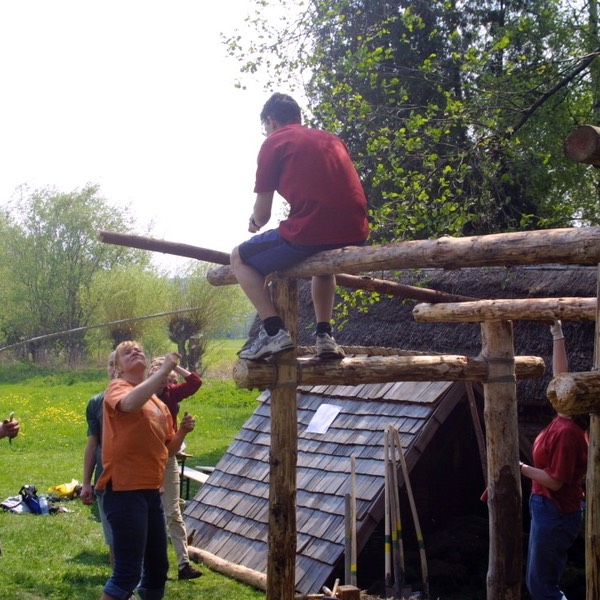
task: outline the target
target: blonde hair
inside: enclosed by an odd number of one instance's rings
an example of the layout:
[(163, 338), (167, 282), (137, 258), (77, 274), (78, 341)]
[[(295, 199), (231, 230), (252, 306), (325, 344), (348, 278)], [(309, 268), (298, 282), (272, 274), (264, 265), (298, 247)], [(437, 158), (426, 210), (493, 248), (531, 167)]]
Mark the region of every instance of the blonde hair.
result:
[[(133, 346), (137, 346), (145, 355), (143, 348), (140, 343), (131, 340), (120, 342), (116, 348), (114, 352), (114, 360), (115, 376), (120, 377), (123, 372), (120, 367), (120, 361), (124, 350)], [(145, 357), (146, 363), (147, 365), (147, 360)]]

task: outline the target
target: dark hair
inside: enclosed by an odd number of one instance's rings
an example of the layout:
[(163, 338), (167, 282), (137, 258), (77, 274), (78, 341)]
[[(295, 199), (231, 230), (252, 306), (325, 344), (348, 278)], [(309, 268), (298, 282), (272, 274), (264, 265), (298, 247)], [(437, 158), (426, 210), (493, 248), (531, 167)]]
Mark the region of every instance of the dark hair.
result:
[(280, 93), (274, 93), (265, 104), (260, 115), (261, 122), (263, 122), (269, 117), (275, 119), (279, 124), (283, 125), (291, 123), (301, 123), (301, 111), (299, 105), (291, 96)]

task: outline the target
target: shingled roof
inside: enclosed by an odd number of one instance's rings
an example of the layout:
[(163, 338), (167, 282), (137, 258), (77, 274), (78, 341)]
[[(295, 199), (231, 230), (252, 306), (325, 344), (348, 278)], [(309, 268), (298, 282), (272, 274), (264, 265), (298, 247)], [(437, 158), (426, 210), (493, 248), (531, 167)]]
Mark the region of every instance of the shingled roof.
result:
[[(351, 455), (356, 457), (357, 499), (357, 535), (359, 548), (364, 545), (383, 516), (383, 430), (390, 424), (399, 429), (409, 469), (415, 465), (424, 449), (464, 394), (464, 384), (444, 382), (400, 382), (384, 384), (368, 384), (357, 386), (322, 386), (298, 389), (297, 398), (298, 413), (297, 546), (296, 587), (301, 594), (318, 591), (339, 564), (344, 552), (344, 532), (345, 494), (350, 492)], [(191, 544), (226, 560), (265, 573), (267, 566), (269, 454), (270, 440), (270, 395), (267, 390), (260, 398), (261, 404), (244, 426), (211, 475), (185, 510), (185, 519), (188, 530), (196, 530)], [(336, 405), (341, 410), (325, 434), (308, 433), (307, 428), (318, 408), (324, 404)]]

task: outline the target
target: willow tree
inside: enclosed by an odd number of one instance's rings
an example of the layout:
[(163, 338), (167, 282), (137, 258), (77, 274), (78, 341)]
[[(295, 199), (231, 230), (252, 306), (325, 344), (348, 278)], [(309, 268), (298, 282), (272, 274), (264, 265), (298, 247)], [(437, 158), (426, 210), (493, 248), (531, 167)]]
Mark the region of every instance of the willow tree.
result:
[(169, 339), (177, 345), (177, 350), (181, 357), (181, 364), (189, 370), (201, 373), (204, 369), (203, 358), (209, 343), (217, 334), (228, 330), (228, 323), (235, 323), (246, 320), (251, 308), (249, 301), (238, 286), (216, 287), (208, 283), (206, 275), (209, 264), (195, 261), (190, 263), (178, 275), (170, 281), (169, 306), (172, 310), (185, 309), (195, 309), (188, 312), (175, 314), (167, 317), (167, 330)]
[[(133, 223), (127, 210), (111, 206), (100, 194), (97, 186), (90, 185), (66, 194), (50, 188), (31, 191), (23, 188), (20, 195), (6, 205), (2, 227), (2, 272), (5, 304), (0, 307), (0, 325), (7, 344), (45, 334), (80, 328), (91, 324), (95, 303), (90, 294), (95, 277), (100, 273), (122, 265), (141, 264), (148, 260), (140, 251), (103, 244), (97, 238), (97, 231), (101, 229), (128, 231)], [(40, 358), (48, 350), (65, 355), (70, 364), (79, 361), (86, 352), (84, 334), (80, 332), (42, 344), (34, 344), (28, 348), (34, 358)]]

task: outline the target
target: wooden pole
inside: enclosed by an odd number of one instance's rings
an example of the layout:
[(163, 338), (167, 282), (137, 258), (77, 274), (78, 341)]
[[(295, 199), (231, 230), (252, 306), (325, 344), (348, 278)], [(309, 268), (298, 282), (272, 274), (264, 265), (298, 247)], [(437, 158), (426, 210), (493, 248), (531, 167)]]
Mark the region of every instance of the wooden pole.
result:
[[(278, 276), (303, 278), (317, 274), (356, 273), (391, 269), (416, 268), (461, 268), (487, 266), (509, 266), (556, 263), (563, 264), (596, 265), (600, 260), (600, 226), (503, 233), (459, 238), (445, 237), (435, 240), (421, 240), (400, 242), (383, 246), (350, 247), (318, 253), (308, 258)], [(218, 286), (237, 283), (230, 267), (216, 267), (208, 270), (207, 278), (211, 284)]]
[(423, 600), (428, 600), (429, 596), (429, 582), (428, 567), (427, 563), (423, 536), (413, 491), (411, 486), (408, 468), (405, 458), (400, 436), (398, 429), (394, 428), (392, 430), (394, 438), (394, 445), (397, 449), (399, 454), (403, 475), (405, 485), (411, 509), (418, 545), (422, 571), (422, 596)]
[(103, 231), (99, 231), (98, 234), (100, 241), (111, 244), (180, 256), (222, 265), (230, 265), (230, 255), (226, 253), (190, 245), (172, 242), (134, 235)]
[(345, 560), (345, 577), (344, 579), (345, 583), (349, 584), (351, 578), (352, 562), (352, 529), (351, 525), (352, 513), (352, 509), (351, 494), (346, 492), (345, 497), (345, 552), (344, 556)]
[(362, 289), (381, 293), (405, 299), (409, 299), (431, 303), (473, 301), (478, 299), (466, 296), (451, 294), (435, 290), (393, 282), (366, 276), (358, 276), (346, 274), (336, 274), (336, 282), (338, 286), (354, 289)]
[[(385, 585), (386, 598), (393, 594), (392, 561), (391, 517), (391, 505), (390, 501), (391, 487), (391, 477), (389, 449), (389, 438), (388, 431), (386, 428), (384, 431), (384, 525), (385, 533), (384, 539), (385, 561), (385, 579), (384, 577)], [(350, 579), (345, 579), (348, 584)]]
[(413, 310), (413, 316), (417, 322), (478, 322), (490, 320), (523, 320), (552, 321), (557, 319), (564, 320), (594, 320), (596, 316), (596, 298), (530, 298), (528, 299), (505, 299), (483, 300), (471, 302), (440, 304), (418, 304)]
[[(488, 363), (480, 357), (476, 358), (452, 355), (437, 355), (433, 356), (383, 356), (346, 358), (340, 361), (325, 361), (314, 358), (299, 358), (297, 364), (297, 377), (298, 385), (329, 385), (335, 381), (350, 385), (396, 381), (485, 381), (488, 376)], [(273, 384), (278, 372), (277, 366), (271, 362), (239, 360), (233, 366), (233, 379), (239, 387), (263, 389)], [(545, 371), (544, 360), (538, 357), (516, 357), (516, 373), (518, 378), (542, 378)]]
[(351, 560), (350, 585), (357, 586), (357, 520), (356, 497), (356, 458), (353, 454), (351, 457), (351, 537)]
[[(296, 405), (297, 379), (295, 350), (275, 356), (277, 376), (271, 391), (271, 437), (270, 460), (268, 555), (267, 574), (267, 600), (293, 600), (295, 593), (295, 571), (297, 530), (296, 521), (296, 473), (298, 448), (297, 439), (297, 416)], [(296, 280), (275, 280), (272, 284), (273, 299), (279, 315), (281, 315), (293, 338), (297, 339), (298, 292)]]
[(595, 165), (600, 165), (600, 128), (592, 125), (581, 125), (574, 130), (566, 139), (564, 143), (564, 151), (566, 158), (573, 161)]
[(465, 381), (465, 386), (467, 393), (469, 407), (474, 428), (477, 440), (485, 487), (487, 487), (487, 463), (484, 433), (482, 429), (479, 413), (476, 402), (472, 382)]
[(486, 434), (487, 438), (489, 531), (489, 560), (487, 578), (487, 600), (521, 600), (522, 564), (522, 495), (519, 468), (518, 424), (512, 322), (503, 321), (482, 323), (482, 355), (489, 364), (489, 377), (484, 385)]
[(570, 415), (581, 414), (600, 413), (600, 371), (591, 371), (589, 372), (561, 373), (551, 380), (547, 389), (547, 396), (557, 412)]
[(394, 598), (401, 599), (405, 581), (405, 564), (400, 507), (398, 471), (391, 424), (387, 431), (389, 449), (391, 458), (390, 463), (390, 508), (392, 539), (392, 554), (394, 581)]
[[(586, 487), (587, 491), (586, 498), (586, 542), (585, 546), (586, 552), (586, 600), (597, 600), (600, 596), (600, 450), (600, 412), (593, 412), (590, 417), (590, 422), (588, 464)], [(600, 369), (600, 311), (597, 307), (594, 354), (594, 370)], [(600, 264), (598, 264), (597, 293), (600, 298)]]
[[(134, 235), (100, 231), (98, 235), (100, 240), (107, 243), (190, 258), (222, 265), (230, 265), (230, 254), (194, 246), (162, 240)], [(387, 281), (370, 277), (361, 277), (345, 274), (336, 275), (337, 285), (354, 289), (363, 289), (391, 295), (407, 299), (412, 299), (424, 302), (457, 302), (465, 300), (475, 300), (475, 298), (445, 293), (439, 291)]]
[(188, 550), (190, 557), (196, 560), (200, 559), (204, 563), (212, 569), (222, 574), (242, 582), (255, 588), (265, 591), (267, 587), (267, 577), (265, 574), (231, 562), (221, 558), (205, 550), (189, 545)]

